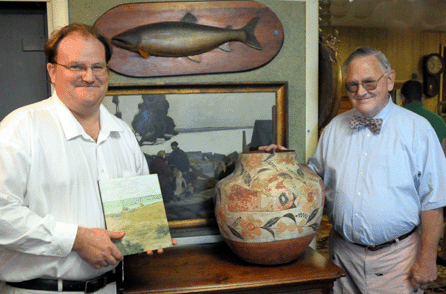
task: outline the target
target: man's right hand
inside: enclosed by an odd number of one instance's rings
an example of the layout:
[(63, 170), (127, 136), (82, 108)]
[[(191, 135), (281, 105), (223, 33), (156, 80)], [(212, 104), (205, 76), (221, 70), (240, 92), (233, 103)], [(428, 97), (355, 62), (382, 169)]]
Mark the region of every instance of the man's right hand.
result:
[(73, 246), (73, 250), (77, 252), (81, 257), (97, 269), (111, 265), (114, 265), (118, 262), (123, 260), (123, 256), (119, 249), (113, 244), (112, 240), (122, 239), (126, 232), (112, 232), (104, 229), (96, 228), (89, 229), (89, 228), (78, 227), (77, 234)]
[(260, 146), (258, 149), (258, 150), (263, 151), (270, 152), (268, 151), (275, 150), (288, 150), (287, 148), (280, 145), (270, 144), (272, 145), (266, 146)]

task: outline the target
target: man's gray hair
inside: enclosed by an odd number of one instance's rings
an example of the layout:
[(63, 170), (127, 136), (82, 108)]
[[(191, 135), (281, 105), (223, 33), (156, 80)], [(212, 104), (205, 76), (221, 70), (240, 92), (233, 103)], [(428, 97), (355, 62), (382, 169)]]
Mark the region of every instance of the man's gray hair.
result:
[(380, 51), (376, 49), (369, 47), (359, 47), (346, 59), (342, 67), (344, 74), (346, 74), (347, 70), (347, 68), (351, 62), (355, 59), (360, 57), (375, 56), (378, 61), (379, 61), (385, 72), (392, 70), (391, 66), (388, 60), (384, 54)]

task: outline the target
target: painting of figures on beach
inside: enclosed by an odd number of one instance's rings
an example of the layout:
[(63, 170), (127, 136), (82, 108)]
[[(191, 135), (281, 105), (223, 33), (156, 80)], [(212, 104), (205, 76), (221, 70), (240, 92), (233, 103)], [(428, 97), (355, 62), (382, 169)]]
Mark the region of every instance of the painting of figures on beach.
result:
[(145, 175), (141, 176), (112, 179), (100, 180), (99, 184), (107, 229), (115, 232), (125, 231), (126, 234), (123, 239), (115, 242), (115, 244), (124, 256), (143, 252), (149, 250), (155, 250), (159, 248), (166, 248), (172, 246), (171, 237), (163, 201), (157, 175)]
[(242, 150), (255, 150), (259, 146), (275, 143), (275, 125), (273, 116), (276, 99), (276, 92), (249, 92), (247, 93), (209, 93), (187, 94), (146, 94), (106, 96), (103, 103), (111, 113), (121, 118), (131, 126), (142, 151), (147, 159), (150, 171), (158, 175), (168, 221), (213, 218), (213, 200), (215, 184), (233, 171), (235, 162)]

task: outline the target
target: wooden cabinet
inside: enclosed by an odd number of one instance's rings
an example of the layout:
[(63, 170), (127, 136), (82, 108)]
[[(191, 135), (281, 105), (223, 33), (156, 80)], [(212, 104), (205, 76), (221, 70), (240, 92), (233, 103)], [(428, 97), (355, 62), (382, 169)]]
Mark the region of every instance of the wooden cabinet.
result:
[(166, 249), (164, 253), (148, 256), (144, 254), (128, 256), (125, 259), (125, 271), (124, 294), (165, 293), (239, 293), (247, 294), (270, 293), (276, 294), (283, 293), (330, 293), (334, 281), (344, 275), (341, 269), (310, 247), (296, 260), (288, 264), (272, 266), (257, 265), (245, 262), (235, 255), (223, 241), (218, 243), (181, 246)]

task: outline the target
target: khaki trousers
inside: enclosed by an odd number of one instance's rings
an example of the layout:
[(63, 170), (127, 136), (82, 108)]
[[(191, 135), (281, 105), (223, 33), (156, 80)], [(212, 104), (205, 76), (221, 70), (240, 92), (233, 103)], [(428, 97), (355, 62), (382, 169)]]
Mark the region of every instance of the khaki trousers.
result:
[(420, 236), (418, 231), (401, 241), (377, 251), (370, 251), (365, 248), (351, 243), (347, 241), (338, 233), (332, 230), (329, 237), (329, 256), (331, 261), (343, 269), (348, 275), (335, 281), (333, 292), (335, 294), (402, 294), (419, 294), (424, 292), (419, 289), (415, 289), (411, 286), (408, 278), (411, 267), (418, 255), (420, 243)]

